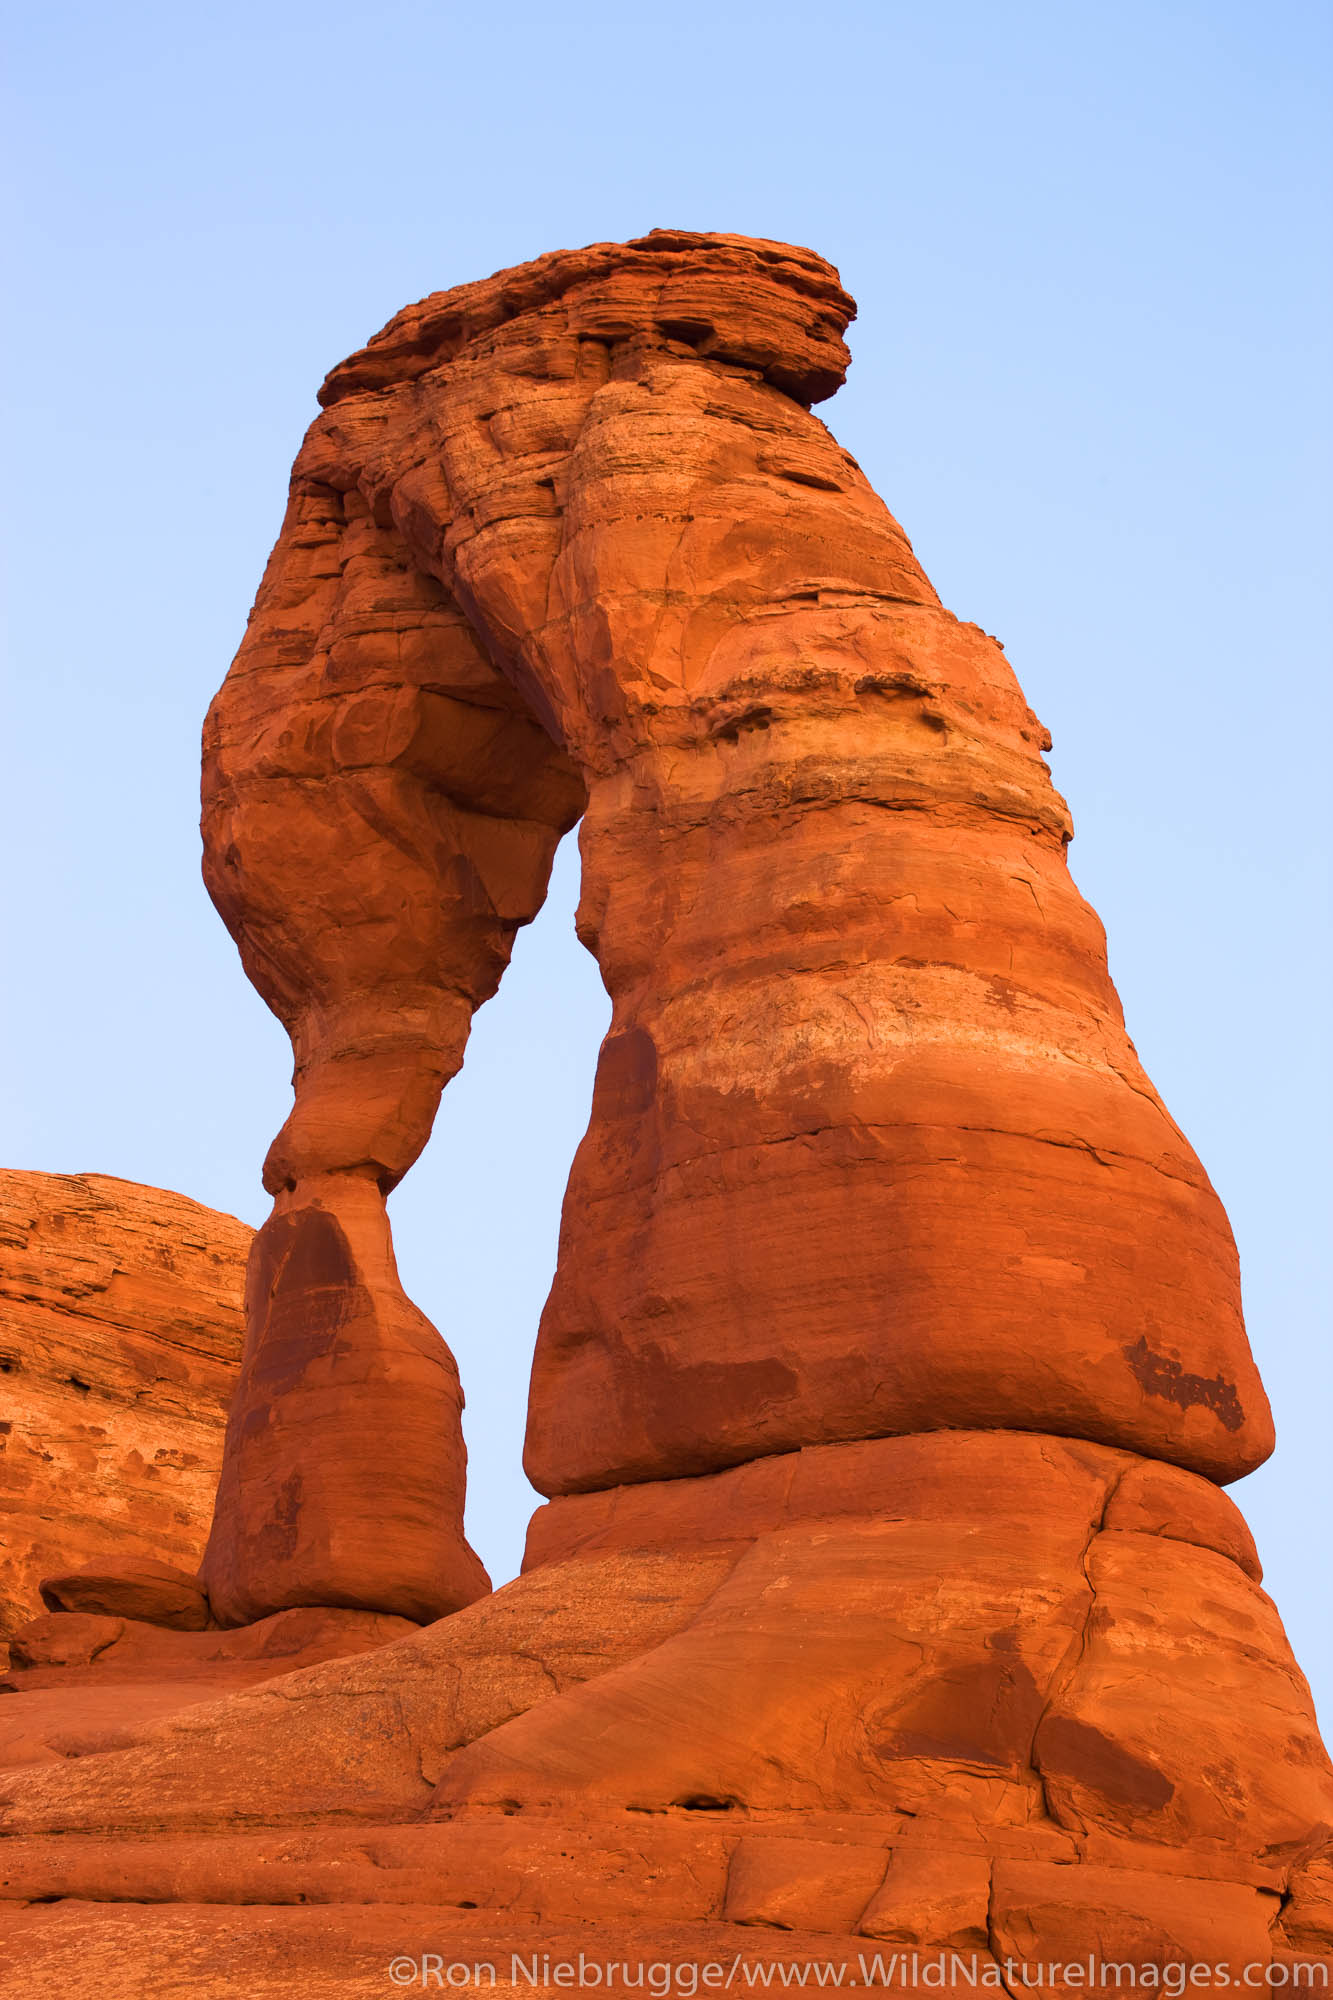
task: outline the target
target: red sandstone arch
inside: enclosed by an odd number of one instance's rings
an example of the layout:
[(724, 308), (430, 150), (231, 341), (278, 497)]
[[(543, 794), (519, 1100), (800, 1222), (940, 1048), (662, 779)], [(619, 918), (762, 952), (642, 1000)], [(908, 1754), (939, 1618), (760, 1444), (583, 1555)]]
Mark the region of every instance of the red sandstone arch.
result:
[[(100, 1903), (222, 1906), (229, 1969), (262, 1961), (235, 1908), (266, 1909), (286, 1972), (307, 1915), (324, 1965), (377, 1902), (395, 1904), (373, 1981), (415, 1903), (462, 1960), (486, 1934), (615, 1943), (602, 1956), (746, 1959), (765, 1934), (820, 1959), (857, 1941), (968, 1954), (981, 1984), (1014, 1990), (1013, 1959), (1290, 1975), (1333, 1943), (1333, 1773), (1244, 1522), (1218, 1485), (1264, 1456), (1270, 1421), (1241, 1327), (1235, 1253), (1219, 1203), (1127, 1042), (1098, 924), (1065, 868), (1069, 820), (1041, 759), (1044, 738), (995, 642), (942, 611), (895, 522), (807, 405), (839, 382), (849, 302), (820, 260), (775, 244), (662, 234), (549, 259), (413, 307), (328, 381), (249, 633), (208, 721), (203, 818), (209, 887), (296, 1049), (296, 1102), (265, 1169), (275, 1206), (250, 1262), (247, 1343), (204, 1581), (104, 1567), (69, 1582), (92, 1616), (58, 1612), (17, 1636), (45, 1733), (52, 1761), (5, 1775), (8, 1896), (65, 1901), (79, 1936), (108, 1951)], [(440, 1090), (584, 799), (581, 927), (614, 1000), (590, 1127), (575, 1163), (533, 1377), (527, 1464), (553, 1498), (534, 1515), (522, 1577), (492, 1595), (463, 1538), (458, 1384), (446, 1350), (397, 1286), (383, 1198), (423, 1145)], [(170, 1631), (183, 1589), (192, 1614), (236, 1624), (294, 1604), (361, 1606), (431, 1622), (300, 1611), (233, 1633)], [(189, 1662), (264, 1661), (277, 1677), (203, 1704)], [(91, 1678), (129, 1725), (100, 1733), (77, 1714)]]
[(951, 1427), (1033, 1429), (1127, 1449), (1229, 1480), (1268, 1455), (1271, 1421), (1243, 1333), (1234, 1245), (1216, 1194), (1136, 1060), (1107, 971), (1102, 929), (1068, 877), (1069, 818), (1040, 754), (1046, 740), (995, 641), (944, 612), (895, 520), (809, 407), (842, 380), (850, 302), (823, 260), (785, 246), (660, 231), (635, 243), (556, 255), (411, 307), (329, 378), (294, 472), (293, 500), (245, 642), (209, 719), (204, 790), (205, 872), (251, 976), (294, 1036), (297, 1103), (265, 1170), (277, 1204), (252, 1266), (251, 1339), (206, 1572), (214, 1601), (232, 1618), (298, 1601), (346, 1602), (429, 1616), (482, 1587), (460, 1532), (462, 1458), (453, 1375), (396, 1286), (381, 1197), (417, 1155), (478, 1005), (541, 899), (555, 842), (587, 802), (580, 925), (614, 1001), (589, 1131), (575, 1162), (533, 1376), (526, 1464), (548, 1494), (696, 1473), (817, 1443)]
[(383, 1200), (425, 1146), (444, 1083), (459, 1068), (473, 1010), (494, 991), (517, 931), (540, 907), (556, 843), (584, 805), (580, 778), (485, 656), (445, 589), (415, 566), (392, 523), (377, 522), (357, 490), (299, 477), (244, 643), (205, 732), (205, 878), (256, 986), (290, 1031), (295, 1057), (295, 1104), (264, 1165), (275, 1211), (256, 1242), (248, 1277), (248, 1342), (204, 1571), (218, 1611), (237, 1623), (301, 1602), (384, 1608), (423, 1620), (456, 1608), (488, 1588), (483, 1569), (462, 1538), (465, 1465), (457, 1374), (449, 1350), (399, 1287)]

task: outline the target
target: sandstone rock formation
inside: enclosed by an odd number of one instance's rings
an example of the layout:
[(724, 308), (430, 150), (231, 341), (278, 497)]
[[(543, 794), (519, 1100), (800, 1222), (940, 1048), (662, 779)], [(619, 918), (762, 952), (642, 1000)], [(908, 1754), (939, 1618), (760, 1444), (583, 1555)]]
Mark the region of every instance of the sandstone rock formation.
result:
[[(32, 1638), (34, 1691), (15, 1693), (3, 1802), (0, 1892), (14, 1906), (60, 1900), (63, 1917), (15, 1908), (0, 1932), (41, 1963), (143, 1967), (163, 1935), (193, 1948), (187, 1991), (276, 1993), (297, 1964), (310, 1992), (384, 1993), (388, 1960), (410, 1953), (509, 1969), (512, 1953), (676, 1963), (838, 1962), (861, 1984), (863, 1951), (961, 1951), (984, 1988), (1008, 1962), (1087, 1959), (1292, 1970), (1333, 1952), (1329, 1835), (1333, 1788), (1308, 1701), (1236, 1509), (1209, 1481), (1132, 1455), (1024, 1433), (935, 1433), (811, 1449), (705, 1476), (562, 1498), (538, 1513), (524, 1577), (422, 1632), (276, 1679), (247, 1632), (121, 1636), (126, 1661), (110, 1668), (83, 1716), (50, 1655), (56, 1618)], [(230, 1687), (211, 1661), (185, 1699), (156, 1710), (162, 1639), (245, 1647)], [(877, 1983), (914, 1990), (906, 1967)]]
[[(194, 1939), (198, 1990), (382, 1992), (396, 1954), (488, 1961), (529, 1945), (633, 1962), (840, 1958), (858, 1941), (973, 1952), (998, 1984), (1013, 1957), (1281, 1967), (1333, 1950), (1333, 1772), (1242, 1519), (1220, 1488), (1268, 1454), (1272, 1425), (1243, 1331), (1235, 1250), (1221, 1205), (1126, 1039), (1099, 925), (1067, 874), (1068, 817), (1040, 754), (1047, 741), (994, 640), (943, 611), (898, 525), (810, 408), (840, 384), (851, 303), (822, 259), (773, 243), (660, 231), (635, 243), (560, 254), (412, 307), (327, 380), (247, 635), (205, 729), (205, 875), (252, 978), (293, 1036), (295, 1104), (264, 1169), (275, 1207), (250, 1256), (245, 1355), (201, 1582), (222, 1633), (172, 1630), (115, 1614), (94, 1580), (19, 1637), (4, 1804), (4, 1896), (66, 1908), (15, 1914), (9, 1930), (53, 1978), (84, 1950), (114, 1979), (172, 1940)], [(456, 1371), (397, 1283), (383, 1199), (419, 1152), (478, 1005), (541, 901), (556, 840), (583, 813), (580, 927), (614, 1001), (534, 1365), (526, 1464), (542, 1492), (523, 1577), (490, 1596), (461, 1529), (463, 1461)], [(67, 1720), (95, 1680), (100, 1706), (80, 1731)], [(194, 1699), (160, 1693), (188, 1657)]]
[(176, 1194), (107, 1177), (0, 1172), (0, 1642), (43, 1609), (40, 1581), (113, 1554), (118, 1565), (164, 1561), (193, 1573), (206, 1537), (216, 1489), (226, 1415), (236, 1381), (242, 1344), (244, 1268), (253, 1232), (244, 1224)]
[[(461, 1529), (457, 1383), (398, 1292), (378, 1203), (423, 1145), (441, 1086), (460, 1061), (471, 1009), (495, 987), (515, 928), (538, 908), (555, 841), (587, 800), (581, 922), (616, 1004), (533, 1377), (528, 1470), (547, 1492), (704, 1470), (809, 1443), (949, 1424), (1010, 1424), (1122, 1444), (1230, 1478), (1267, 1455), (1271, 1425), (1241, 1329), (1235, 1250), (1215, 1194), (1136, 1062), (1106, 970), (1102, 935), (1064, 866), (1069, 822), (1039, 754), (1043, 737), (994, 642), (943, 613), (895, 521), (806, 405), (838, 386), (850, 302), (820, 260), (776, 246), (658, 234), (635, 245), (556, 257), (411, 308), (327, 382), (249, 631), (206, 729), (205, 872), (254, 979), (294, 1036), (297, 1103), (265, 1169), (277, 1206), (252, 1323), (277, 1316), (249, 1361), (207, 1573), (222, 1615), (244, 1618), (299, 1600), (418, 1612), (452, 1608), (482, 1586)], [(320, 1294), (358, 1304), (358, 1331), (309, 1380), (273, 1359)], [(298, 1494), (282, 1436), (316, 1423), (329, 1446), (303, 1452)], [(435, 1516), (441, 1461), (448, 1461), (449, 1521)], [(1031, 1325), (1050, 1315), (1062, 1337), (1036, 1344)], [(394, 1437), (392, 1483), (375, 1440)]]
[(275, 1213), (260, 1235), (250, 1273), (251, 1340), (205, 1572), (218, 1615), (237, 1623), (295, 1604), (338, 1604), (421, 1617), (440, 1616), (484, 1592), (488, 1580), (461, 1535), (465, 1468), (457, 1374), (448, 1350), (400, 1291), (383, 1200), (425, 1145), (443, 1084), (459, 1067), (473, 1009), (494, 991), (518, 928), (540, 908), (557, 840), (582, 811), (583, 791), (574, 769), (487, 660), (478, 640), (436, 581), (414, 569), (397, 536), (352, 495), (301, 486), (294, 498), (224, 697), (211, 712), (205, 738), (206, 876), (253, 980), (289, 1029), (294, 1045), (296, 1104), (264, 1167)]
[[(589, 1131), (576, 1159), (532, 1384), (527, 1469), (548, 1494), (704, 1471), (802, 1445), (949, 1425), (1027, 1427), (1164, 1456), (1217, 1479), (1251, 1470), (1271, 1449), (1271, 1419), (1243, 1337), (1235, 1251), (1219, 1201), (1136, 1061), (1107, 972), (1102, 931), (1067, 874), (1068, 817), (1040, 755), (1043, 736), (995, 642), (943, 612), (894, 519), (806, 404), (837, 388), (851, 303), (819, 259), (778, 246), (657, 234), (636, 245), (554, 257), (411, 308), (327, 381), (245, 644), (209, 718), (205, 780), (206, 872), (253, 976), (295, 1035), (297, 1106), (267, 1165), (280, 1206), (337, 1208), (329, 1183), (390, 1186), (422, 1145), (439, 1086), (460, 1058), (469, 1009), (497, 979), (513, 927), (537, 908), (554, 839), (586, 798), (580, 926), (614, 1000)], [(257, 1385), (258, 1349), (228, 1457), (280, 1509), (281, 1468), (258, 1464), (286, 1406)], [(270, 1527), (222, 1509), (209, 1575), (233, 1559), (252, 1579), (243, 1615), (279, 1604), (258, 1547)]]

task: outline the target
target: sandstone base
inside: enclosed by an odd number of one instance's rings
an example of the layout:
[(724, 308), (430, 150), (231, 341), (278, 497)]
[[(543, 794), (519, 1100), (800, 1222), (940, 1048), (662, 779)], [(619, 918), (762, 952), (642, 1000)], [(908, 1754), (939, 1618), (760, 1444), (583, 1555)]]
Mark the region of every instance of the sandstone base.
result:
[[(1083, 1957), (1264, 1966), (1333, 1953), (1333, 1774), (1240, 1515), (1220, 1491), (1197, 1477), (1105, 1448), (1018, 1433), (943, 1433), (793, 1453), (715, 1476), (553, 1501), (535, 1516), (524, 1577), (438, 1624), (224, 1694), (184, 1681), (175, 1715), (141, 1705), (153, 1647), (256, 1646), (245, 1634), (120, 1632), (126, 1665), (56, 1667), (60, 1613), (18, 1643), (48, 1656), (0, 1705), (45, 1704), (35, 1759), (3, 1777), (3, 1897), (60, 1909), (11, 1910), (8, 1925), (53, 1979), (84, 1952), (106, 1993), (131, 1992), (149, 1962), (158, 1992), (388, 1992), (388, 1958), (425, 1951), (498, 1963), (524, 1948), (686, 1961), (857, 1956), (862, 1948), (977, 1953), (978, 1963)], [(54, 1700), (86, 1718), (74, 1743), (51, 1720)], [(103, 1735), (83, 1708), (97, 1680)]]

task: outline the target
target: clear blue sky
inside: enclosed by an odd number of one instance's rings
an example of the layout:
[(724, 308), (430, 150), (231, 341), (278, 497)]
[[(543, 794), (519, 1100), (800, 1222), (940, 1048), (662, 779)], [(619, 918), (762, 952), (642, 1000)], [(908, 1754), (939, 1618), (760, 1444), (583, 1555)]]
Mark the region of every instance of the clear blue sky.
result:
[[(6, 1163), (163, 1183), (258, 1222), (260, 1160), (287, 1104), (287, 1043), (251, 991), (198, 882), (198, 725), (242, 631), (320, 377), (408, 300), (553, 248), (679, 224), (804, 241), (835, 261), (861, 306), (850, 385), (823, 411), (903, 521), (946, 604), (1000, 635), (1055, 743), (1052, 768), (1075, 813), (1074, 872), (1109, 928), (1112, 964), (1141, 1055), (1226, 1200), (1240, 1244), (1251, 1334), (1280, 1422), (1277, 1460), (1240, 1489), (1301, 1662), (1333, 1714), (1333, 1652), (1325, 1544), (1330, 1418), (1328, 1203), (1329, 322), (1328, 15), (1317, 5), (1198, 3), (729, 5), (680, 8), (302, 4), (77, 6), (51, 0), (18, 18), (8, 89), (19, 206), (7, 415), (11, 657), (3, 781), (8, 940)], [(552, 900), (478, 1027), (428, 1154), (392, 1203), (403, 1277), (458, 1352), (470, 1402), (473, 1537), (499, 1579), (512, 1573), (530, 1500), (517, 1469), (529, 1348), (553, 1261), (559, 1197), (586, 1111), (606, 1000), (572, 932), (573, 854), (565, 851)]]

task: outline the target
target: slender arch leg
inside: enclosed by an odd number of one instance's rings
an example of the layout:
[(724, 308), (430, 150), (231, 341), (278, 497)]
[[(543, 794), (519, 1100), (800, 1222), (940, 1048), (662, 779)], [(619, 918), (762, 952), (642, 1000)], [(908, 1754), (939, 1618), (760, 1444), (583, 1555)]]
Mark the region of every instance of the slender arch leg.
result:
[(483, 1594), (488, 1579), (462, 1534), (465, 1467), (458, 1374), (449, 1349), (399, 1286), (384, 1199), (426, 1145), (443, 1085), (460, 1067), (473, 1010), (495, 990), (517, 932), (541, 907), (557, 840), (582, 810), (583, 787), (560, 751), (489, 664), (443, 586), (418, 572), (392, 526), (376, 522), (359, 492), (299, 479), (244, 642), (206, 723), (203, 801), (204, 877), (255, 985), (289, 1030), (294, 1052), (294, 1107), (266, 1158), (264, 1178), (275, 1208), (256, 1240), (248, 1273), (246, 1346), (203, 1574), (217, 1615), (238, 1624), (296, 1604), (348, 1605), (429, 1620)]

